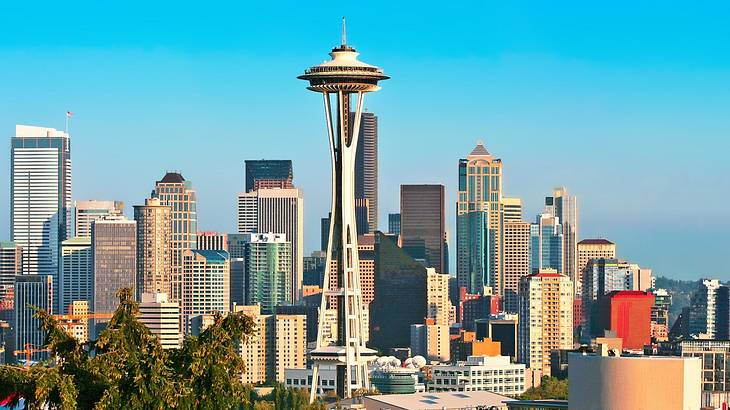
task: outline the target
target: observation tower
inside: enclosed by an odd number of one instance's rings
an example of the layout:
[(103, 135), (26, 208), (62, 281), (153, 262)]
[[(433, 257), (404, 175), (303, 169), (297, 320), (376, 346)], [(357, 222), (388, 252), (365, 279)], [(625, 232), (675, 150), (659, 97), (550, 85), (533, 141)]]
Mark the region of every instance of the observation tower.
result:
[[(298, 78), (309, 82), (308, 90), (323, 94), (327, 129), (331, 153), (332, 177), (331, 217), (323, 293), (319, 314), (317, 344), (310, 356), (313, 362), (313, 374), (310, 395), (310, 402), (314, 400), (317, 393), (319, 370), (320, 365), (337, 365), (337, 395), (342, 398), (350, 398), (354, 390), (370, 388), (367, 363), (375, 359), (375, 351), (367, 348), (363, 339), (364, 332), (362, 295), (360, 285), (355, 206), (355, 161), (358, 142), (364, 94), (379, 90), (378, 81), (389, 79), (380, 68), (361, 62), (355, 49), (346, 44), (345, 18), (342, 19), (342, 44), (331, 51), (331, 60), (309, 68)], [(330, 298), (336, 299), (337, 315), (337, 333), (335, 342), (323, 341), (324, 313)], [(330, 274), (336, 274), (338, 287), (330, 287)]]

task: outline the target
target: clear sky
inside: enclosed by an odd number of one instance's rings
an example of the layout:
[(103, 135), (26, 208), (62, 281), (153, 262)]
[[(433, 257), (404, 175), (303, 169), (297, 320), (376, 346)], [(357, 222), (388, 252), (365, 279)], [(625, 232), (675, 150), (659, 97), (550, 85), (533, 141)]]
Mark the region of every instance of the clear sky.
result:
[(607, 2), (480, 1), (471, 3), (370, 1), (354, 2), (170, 2), (100, 0), (77, 2), (0, 2), (0, 131), (9, 140), (0, 154), (0, 233), (0, 239), (9, 237), (9, 141), (16, 123), (63, 128), (65, 110), (76, 112), (71, 124), (74, 199), (118, 199), (130, 206), (141, 203), (166, 170), (180, 170), (198, 191), (200, 230), (235, 231), (235, 194), (243, 189), (243, 159), (293, 159), (296, 184), (305, 192), (306, 251), (319, 247), (319, 218), (329, 210), (329, 159), (320, 97), (308, 91), (296, 77), (305, 67), (322, 62), (331, 48), (339, 43), (341, 15), (348, 17), (348, 39), (365, 61), (381, 66), (393, 79), (383, 83), (383, 90), (366, 98), (366, 106), (380, 118), (380, 226), (387, 226), (387, 213), (397, 211), (400, 183), (442, 183), (447, 185), (447, 219), (453, 256), (457, 163), (480, 140), (505, 163), (505, 194), (523, 198), (530, 221), (553, 186), (565, 185), (580, 198), (581, 237), (603, 236), (617, 242), (619, 255), (666, 275), (687, 279), (708, 276), (730, 279), (725, 253), (730, 251), (730, 174), (730, 2), (613, 1)]

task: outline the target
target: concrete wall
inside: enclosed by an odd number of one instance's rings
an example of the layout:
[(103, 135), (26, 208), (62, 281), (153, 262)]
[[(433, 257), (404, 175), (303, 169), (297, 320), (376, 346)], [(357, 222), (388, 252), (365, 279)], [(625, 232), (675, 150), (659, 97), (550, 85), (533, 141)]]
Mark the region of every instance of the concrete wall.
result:
[(701, 390), (700, 384), (701, 362), (699, 358), (655, 357), (616, 357), (569, 354), (569, 408), (584, 410), (617, 410), (621, 409), (648, 410), (658, 409), (667, 410), (696, 410), (700, 408)]

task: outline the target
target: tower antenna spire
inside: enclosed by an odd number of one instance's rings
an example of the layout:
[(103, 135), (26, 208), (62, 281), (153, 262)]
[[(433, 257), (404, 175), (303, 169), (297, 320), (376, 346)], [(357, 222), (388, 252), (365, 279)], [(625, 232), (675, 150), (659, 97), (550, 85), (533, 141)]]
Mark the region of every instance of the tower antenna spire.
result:
[(346, 19), (344, 15), (342, 18), (342, 44), (343, 46), (347, 44), (346, 39)]

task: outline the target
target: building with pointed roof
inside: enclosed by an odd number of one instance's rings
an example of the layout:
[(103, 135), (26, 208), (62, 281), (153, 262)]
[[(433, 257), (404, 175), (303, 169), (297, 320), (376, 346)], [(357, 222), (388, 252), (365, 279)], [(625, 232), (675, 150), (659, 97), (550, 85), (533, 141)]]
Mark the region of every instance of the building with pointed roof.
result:
[(457, 207), (457, 275), (458, 286), (467, 288), (467, 293), (483, 294), (485, 285), (491, 287), (494, 294), (502, 295), (502, 218), (501, 214), (502, 182), (502, 163), (500, 159), (495, 159), (480, 141), (467, 157), (459, 161), (459, 187)]

